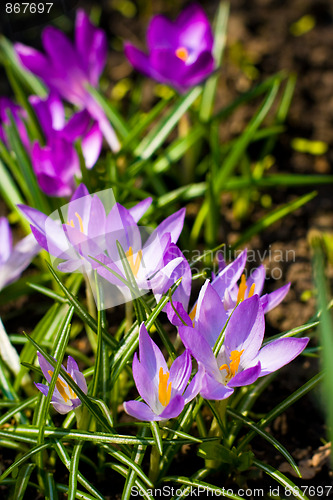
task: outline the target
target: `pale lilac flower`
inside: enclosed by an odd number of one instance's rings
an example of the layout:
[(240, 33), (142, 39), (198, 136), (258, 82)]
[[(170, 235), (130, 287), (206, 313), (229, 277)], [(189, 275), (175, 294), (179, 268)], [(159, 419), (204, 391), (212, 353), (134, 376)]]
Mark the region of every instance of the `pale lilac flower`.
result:
[(192, 4), (185, 8), (174, 22), (161, 15), (154, 16), (149, 25), (147, 35), (148, 55), (128, 42), (125, 45), (125, 54), (134, 68), (151, 78), (173, 87), (181, 93), (200, 83), (213, 72), (215, 64), (212, 52), (214, 41), (211, 26), (203, 9), (197, 4)]
[[(79, 271), (88, 274), (95, 270), (109, 284), (108, 297), (119, 303), (132, 299), (131, 292), (123, 280), (127, 279), (124, 264), (126, 264), (119, 253), (117, 243), (121, 245), (138, 286), (139, 292), (145, 293), (152, 288), (157, 300), (183, 275), (183, 282), (176, 293), (176, 298), (187, 307), (191, 280), (188, 263), (176, 245), (183, 226), (185, 209), (180, 210), (165, 219), (144, 241), (142, 237), (142, 229), (138, 225), (139, 220), (151, 204), (151, 197), (128, 209), (115, 202), (108, 214), (98, 194), (91, 196), (84, 185), (80, 185), (69, 202), (63, 224), (59, 220), (54, 220), (36, 209), (22, 205), (18, 206), (31, 224), (31, 229), (38, 243), (54, 257), (62, 260), (58, 265), (58, 269), (63, 272)], [(110, 293), (110, 285), (117, 287)], [(119, 291), (122, 295), (116, 298)]]
[(224, 325), (225, 313), (221, 308), (221, 303), (217, 294), (207, 281), (206, 287), (210, 294), (210, 302), (205, 302), (205, 314), (201, 315), (200, 322), (196, 328), (185, 326), (179, 326), (179, 334), (185, 346), (205, 370), (200, 392), (201, 396), (207, 399), (220, 400), (229, 397), (235, 388), (251, 384), (261, 377), (277, 370), (291, 361), (303, 351), (309, 340), (308, 338), (283, 338), (270, 342), (261, 348), (264, 336), (265, 324), (263, 308), (257, 295), (244, 300), (234, 310), (225, 329), (223, 345), (215, 355), (214, 348)]
[(17, 280), (23, 271), (23, 270), (27, 268), (34, 256), (41, 250), (31, 234), (24, 238), (13, 247), (12, 234), (8, 221), (5, 217), (0, 217), (0, 291), (6, 286)]
[[(65, 414), (81, 405), (81, 401), (61, 375), (59, 374), (51, 400), (51, 403), (57, 412), (61, 414)], [(84, 393), (86, 395), (88, 391), (85, 378), (79, 370), (77, 363), (71, 356), (68, 356), (67, 365), (67, 371), (62, 364), (62, 367)], [(54, 370), (53, 366), (38, 352), (37, 353), (40, 367), (47, 382), (50, 383)], [(40, 392), (47, 396), (49, 391), (49, 386), (42, 383), (34, 383)]]
[(159, 421), (177, 417), (181, 412), (186, 404), (192, 400), (200, 391), (203, 372), (202, 367), (188, 385), (192, 370), (191, 356), (187, 350), (174, 361), (169, 369), (162, 353), (158, 347), (152, 340), (149, 335), (144, 324), (141, 324), (139, 336), (139, 350), (140, 362), (135, 352), (133, 363), (133, 376), (138, 391), (144, 402), (138, 401), (129, 401), (124, 403), (124, 410), (130, 415), (140, 420), (147, 421)]
[(46, 27), (42, 33), (42, 42), (45, 53), (19, 43), (15, 44), (16, 52), (22, 65), (43, 80), (49, 88), (57, 93), (65, 99), (82, 109), (86, 109), (97, 122), (111, 148), (115, 151), (119, 151), (119, 142), (102, 108), (92, 97), (87, 89), (87, 83), (96, 88), (102, 72), (106, 63), (107, 55), (107, 39), (105, 33), (93, 25), (84, 11), (79, 9), (76, 16), (75, 35), (74, 44), (59, 30), (52, 27)]

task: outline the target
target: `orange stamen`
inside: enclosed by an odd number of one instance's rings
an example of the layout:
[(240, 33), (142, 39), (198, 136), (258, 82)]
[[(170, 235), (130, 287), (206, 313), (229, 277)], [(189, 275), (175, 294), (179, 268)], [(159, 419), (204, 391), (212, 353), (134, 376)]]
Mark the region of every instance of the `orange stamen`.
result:
[(137, 276), (141, 262), (142, 258), (142, 252), (143, 251), (139, 250), (136, 258), (134, 263), (133, 252), (133, 251), (132, 247), (129, 247), (129, 249), (126, 253), (126, 256), (129, 263), (132, 271), (135, 277)]
[(250, 290), (248, 294), (248, 298), (252, 297), (254, 295), (255, 289), (255, 283), (253, 283), (250, 288)]
[(163, 372), (163, 368), (161, 367), (159, 371), (159, 399), (160, 403), (164, 406), (166, 406), (169, 404), (171, 396), (172, 383), (171, 382), (168, 384), (169, 375), (168, 371), (165, 375)]
[[(63, 398), (65, 403), (71, 399), (75, 399), (78, 397), (77, 396), (71, 388), (70, 386), (69, 386), (63, 381), (58, 377), (56, 384), (56, 387), (60, 394)], [(51, 378), (53, 375), (53, 371), (49, 370), (47, 371)], [(70, 395), (70, 397), (66, 394), (66, 389), (69, 389)]]
[(230, 366), (226, 365), (228, 364), (223, 364), (220, 368), (220, 370), (224, 370), (224, 368), (227, 372), (227, 377), (229, 380), (234, 377), (238, 370), (239, 365), (241, 356), (243, 354), (244, 350), (244, 349), (241, 351), (235, 350), (231, 351), (230, 356)]
[(188, 60), (189, 56), (188, 50), (184, 47), (180, 47), (176, 49), (175, 53), (178, 58), (185, 62)]
[[(83, 222), (81, 216), (76, 212), (75, 211), (75, 216), (78, 218), (79, 224), (80, 229), (81, 233), (85, 233), (84, 232)], [(67, 225), (71, 226), (71, 227), (75, 228), (75, 225), (72, 218), (71, 221), (67, 221)]]
[(245, 275), (244, 273), (241, 277), (241, 284), (240, 282), (237, 298), (237, 305), (240, 301), (244, 300), (246, 289), (247, 291), (247, 288)]

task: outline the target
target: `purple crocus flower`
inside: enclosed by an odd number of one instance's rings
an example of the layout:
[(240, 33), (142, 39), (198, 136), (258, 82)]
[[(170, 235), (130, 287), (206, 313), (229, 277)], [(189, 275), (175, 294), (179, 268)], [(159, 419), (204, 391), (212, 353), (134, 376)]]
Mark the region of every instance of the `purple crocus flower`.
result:
[(194, 398), (200, 392), (203, 370), (201, 367), (198, 372), (193, 378), (189, 385), (188, 384), (192, 369), (191, 357), (188, 350), (187, 350), (174, 361), (169, 369), (162, 353), (158, 347), (152, 340), (149, 335), (143, 322), (140, 327), (139, 340), (139, 350), (140, 362), (135, 352), (133, 363), (133, 376), (138, 391), (144, 402), (138, 401), (129, 401), (124, 403), (124, 410), (130, 415), (140, 420), (147, 421), (159, 421), (177, 417), (181, 412), (186, 404)]
[(263, 308), (257, 294), (243, 301), (235, 308), (225, 329), (225, 335), (223, 344), (216, 356), (213, 351), (224, 324), (224, 311), (220, 317), (217, 307), (221, 300), (208, 282), (211, 303), (206, 306), (206, 314), (202, 315), (198, 329), (186, 326), (179, 326), (179, 334), (185, 346), (205, 370), (200, 393), (205, 399), (221, 400), (230, 396), (235, 388), (251, 384), (261, 377), (277, 370), (291, 361), (303, 351), (309, 340), (308, 338), (282, 338), (271, 342), (262, 347), (265, 325)]
[(212, 52), (214, 41), (211, 27), (204, 11), (198, 4), (192, 4), (185, 8), (174, 22), (161, 15), (157, 15), (152, 19), (147, 31), (147, 42), (149, 54), (146, 54), (128, 42), (125, 45), (125, 54), (134, 68), (151, 78), (175, 88), (178, 92), (183, 93), (201, 82), (211, 74), (214, 69), (215, 64)]
[(34, 238), (30, 235), (24, 238), (13, 247), (12, 234), (8, 221), (5, 217), (0, 217), (0, 291), (6, 286), (18, 279), (25, 268), (27, 268), (34, 256), (40, 251), (40, 247), (36, 242)]
[[(61, 414), (65, 414), (81, 405), (81, 401), (75, 393), (63, 378), (63, 377), (59, 374), (52, 397), (51, 402), (56, 411)], [(62, 365), (62, 367), (84, 393), (87, 394), (88, 391), (86, 381), (83, 375), (79, 370), (77, 363), (71, 356), (68, 356), (67, 365), (67, 371)], [(54, 370), (53, 366), (38, 352), (37, 353), (40, 367), (47, 382), (50, 383)], [(35, 383), (36, 386), (46, 397), (50, 387), (41, 383)]]
[(56, 92), (65, 99), (82, 109), (87, 109), (91, 116), (98, 122), (99, 126), (110, 146), (115, 151), (119, 151), (119, 143), (114, 131), (105, 115), (102, 109), (91, 96), (86, 88), (87, 84), (97, 87), (100, 76), (104, 68), (107, 57), (107, 39), (105, 33), (93, 25), (84, 11), (80, 9), (77, 12), (75, 30), (75, 40), (73, 44), (58, 28), (46, 27), (42, 33), (42, 42), (45, 53), (40, 52), (32, 48), (19, 43), (15, 44), (16, 52), (23, 66), (42, 79), (50, 89)]
[(24, 121), (27, 116), (25, 110), (6, 97), (0, 97), (0, 140), (8, 146), (8, 140), (4, 125), (9, 126), (11, 123), (10, 118), (10, 114), (11, 114), (17, 128), (22, 143), (28, 152), (30, 149), (30, 142)]
[[(252, 296), (254, 294), (261, 296), (260, 299), (264, 312), (266, 313), (278, 305), (286, 296), (290, 288), (290, 282), (271, 293), (262, 295), (265, 279), (265, 266), (261, 265), (251, 272), (247, 280), (244, 273), (247, 255), (246, 248), (233, 262), (228, 265), (225, 264), (224, 260), (220, 258), (220, 269), (218, 275), (213, 279), (212, 284), (213, 288), (218, 294), (223, 303), (225, 309), (231, 312), (238, 302)], [(240, 278), (240, 285), (236, 284)]]
[[(221, 306), (225, 311), (220, 313), (220, 317), (224, 319), (224, 325), (236, 305), (243, 300), (249, 298), (255, 294), (260, 296), (260, 302), (263, 308), (265, 314), (280, 304), (287, 294), (290, 287), (289, 283), (268, 294), (260, 295), (262, 294), (265, 278), (265, 267), (262, 265), (252, 271), (248, 279), (246, 279), (244, 271), (246, 263), (247, 251), (246, 248), (235, 260), (228, 265), (220, 257), (220, 269), (218, 275), (214, 276), (211, 285), (212, 289), (216, 292), (220, 300), (218, 308), (222, 311)], [(178, 313), (176, 313), (169, 305), (168, 316), (171, 323), (179, 327), (182, 324), (197, 326), (200, 322), (200, 316), (203, 310), (203, 305), (209, 304), (211, 300), (211, 289), (206, 283), (201, 289), (198, 300), (194, 305), (189, 315), (183, 301), (179, 304), (176, 297), (173, 305)], [(240, 285), (236, 284), (240, 279)]]
[(34, 170), (41, 189), (50, 196), (69, 196), (73, 193), (75, 185), (74, 176), (80, 176), (80, 165), (79, 158), (74, 147), (75, 140), (82, 137), (82, 151), (87, 168), (92, 168), (99, 156), (102, 145), (102, 136), (97, 122), (93, 122), (89, 113), (85, 110), (73, 114), (66, 124), (63, 104), (56, 94), (52, 93), (44, 100), (34, 95), (29, 98), (30, 102), (34, 109), (46, 139), (46, 146), (41, 146), (38, 142), (34, 143), (31, 156)]

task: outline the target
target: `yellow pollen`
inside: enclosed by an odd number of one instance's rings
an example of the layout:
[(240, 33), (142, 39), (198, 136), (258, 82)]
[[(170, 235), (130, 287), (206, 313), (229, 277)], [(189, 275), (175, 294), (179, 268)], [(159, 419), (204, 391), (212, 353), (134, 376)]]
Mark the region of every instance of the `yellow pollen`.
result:
[(245, 275), (244, 273), (241, 277), (241, 284), (240, 282), (237, 298), (237, 305), (240, 301), (244, 300), (246, 289), (247, 291), (247, 288)]
[[(76, 212), (75, 211), (75, 216), (78, 218), (79, 224), (80, 229), (81, 233), (85, 233), (84, 232), (83, 222), (81, 216)], [(71, 220), (67, 222), (67, 226), (68, 225), (72, 227), (75, 228), (75, 225), (72, 218)]]
[(143, 251), (139, 250), (136, 258), (134, 263), (133, 252), (133, 251), (132, 247), (129, 247), (129, 249), (126, 253), (126, 256), (129, 263), (132, 271), (135, 277), (137, 276), (141, 262), (142, 258), (142, 252)]
[(168, 384), (169, 375), (168, 371), (165, 375), (163, 372), (163, 368), (161, 367), (159, 371), (159, 399), (160, 403), (164, 406), (166, 406), (169, 404), (171, 396), (172, 383), (171, 382)]
[[(78, 397), (77, 396), (70, 386), (68, 386), (65, 382), (61, 381), (59, 377), (58, 378), (56, 383), (56, 387), (60, 394), (63, 398), (65, 403), (71, 398), (71, 399), (75, 399)], [(54, 371), (49, 370), (48, 369), (48, 373), (52, 378), (53, 372)], [(66, 389), (69, 389), (70, 395), (70, 397), (66, 394)]]
[(189, 56), (188, 50), (184, 47), (180, 47), (176, 49), (175, 53), (178, 58), (185, 62), (188, 60)]
[(244, 351), (244, 348), (242, 351), (233, 350), (230, 354), (230, 366), (226, 365), (228, 364), (224, 364), (220, 367), (220, 371), (225, 369), (227, 372), (227, 379), (230, 379), (229, 380), (234, 377), (237, 372), (239, 365), (241, 356)]

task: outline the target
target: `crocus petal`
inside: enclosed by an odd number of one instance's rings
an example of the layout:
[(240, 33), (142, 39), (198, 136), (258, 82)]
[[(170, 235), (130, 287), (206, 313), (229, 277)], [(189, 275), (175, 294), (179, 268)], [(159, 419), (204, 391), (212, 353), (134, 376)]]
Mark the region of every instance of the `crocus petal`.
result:
[(87, 131), (89, 127), (91, 120), (90, 114), (85, 110), (83, 110), (73, 114), (66, 124), (62, 129), (62, 134), (63, 138), (69, 142), (73, 142), (79, 137), (84, 135)]
[(14, 47), (19, 59), (23, 66), (46, 82), (48, 84), (50, 77), (53, 73), (48, 60), (47, 57), (38, 51), (28, 46), (24, 45), (20, 43), (15, 43)]
[(254, 293), (260, 296), (262, 292), (264, 285), (266, 274), (265, 266), (264, 265), (260, 265), (259, 267), (255, 269), (251, 272), (249, 277), (246, 281), (247, 287), (247, 293), (249, 292), (253, 284), (255, 285)]
[(187, 68), (185, 62), (176, 56), (175, 51), (168, 48), (155, 48), (151, 52), (149, 59), (149, 63), (154, 70), (155, 78), (162, 83), (169, 84), (179, 92), (182, 93), (187, 90), (179, 83), (182, 80)]
[(6, 261), (9, 257), (11, 253), (12, 249), (12, 234), (9, 223), (6, 217), (0, 217), (0, 243), (1, 241), (0, 248), (0, 264)]
[(45, 100), (37, 96), (30, 96), (29, 101), (33, 108), (35, 112), (42, 129), (46, 137), (52, 137), (54, 130), (62, 130), (65, 124), (65, 116), (64, 107), (61, 101), (57, 95), (52, 91), (49, 96)]
[(51, 401), (51, 403), (56, 411), (61, 414), (66, 414), (73, 409), (73, 404), (69, 405), (63, 404), (64, 403), (59, 403), (55, 401)]
[(204, 398), (210, 400), (222, 400), (227, 398), (233, 393), (233, 389), (226, 386), (218, 381), (207, 373), (204, 374), (202, 381), (202, 387), (200, 391), (200, 395)]
[(38, 383), (34, 383), (38, 390), (43, 393), (44, 396), (47, 396), (49, 391), (49, 386), (44, 385), (46, 384)]
[(49, 384), (51, 381), (51, 377), (49, 373), (47, 372), (51, 371), (53, 374), (54, 369), (52, 365), (47, 361), (41, 353), (37, 352), (37, 354), (39, 365), (45, 378)]
[(195, 61), (191, 64), (185, 67), (184, 72), (179, 77), (179, 82), (185, 91), (194, 86), (199, 84), (213, 72), (215, 64), (214, 59), (210, 51), (205, 51), (200, 53)]
[(226, 289), (235, 285), (240, 278), (244, 269), (246, 263), (247, 253), (246, 248), (234, 261), (227, 266), (222, 269), (212, 283), (213, 288), (217, 292), (219, 296), (222, 301), (224, 300), (224, 296)]
[(184, 326), (179, 326), (179, 334), (184, 345), (191, 353), (196, 360), (204, 366), (206, 371), (210, 374), (218, 379), (222, 379), (220, 372), (217, 366), (217, 362), (212, 350), (205, 338), (199, 333), (199, 331), (193, 328)]
[(273, 292), (272, 292), (261, 297), (261, 302), (263, 306), (263, 309), (265, 314), (269, 311), (274, 308), (279, 304), (280, 304), (287, 294), (290, 288), (291, 283), (289, 283), (281, 287)]
[(134, 254), (142, 247), (141, 242), (141, 237), (139, 229), (136, 223), (128, 210), (117, 202), (112, 208), (106, 220), (106, 244), (109, 256), (115, 262), (119, 261), (120, 259), (118, 248), (116, 242), (118, 241), (122, 247), (122, 248), (126, 253), (131, 246)]
[(123, 404), (125, 412), (129, 415), (139, 420), (144, 421), (154, 421), (159, 420), (159, 416), (154, 413), (148, 405), (142, 402), (133, 400), (133, 401), (124, 402)]
[(201, 390), (203, 381), (203, 378), (205, 374), (205, 372), (204, 368), (202, 364), (199, 364), (198, 372), (195, 375), (186, 389), (183, 395), (184, 401), (186, 405), (189, 402), (197, 396)]
[(184, 399), (181, 395), (177, 395), (173, 398), (172, 398), (170, 402), (159, 416), (159, 420), (166, 420), (177, 417), (182, 411), (184, 407), (185, 404)]
[(261, 368), (260, 377), (272, 373), (288, 363), (298, 356), (304, 349), (309, 342), (309, 338), (283, 338), (273, 341), (266, 345), (259, 351), (258, 358), (261, 364)]
[[(86, 93), (84, 86), (84, 82), (88, 80), (85, 74), (84, 69), (70, 40), (59, 30), (48, 25), (42, 32), (42, 40), (43, 46), (48, 56), (52, 66), (59, 76), (57, 80), (61, 79), (61, 94), (67, 99), (80, 106), (83, 104)], [(66, 81), (66, 87), (64, 84)]]
[(147, 44), (150, 51), (157, 47), (161, 47), (173, 49), (175, 51), (178, 46), (178, 31), (174, 23), (162, 15), (156, 15), (151, 21), (148, 28), (147, 33)]
[(82, 61), (89, 76), (89, 80), (92, 85), (96, 86), (106, 63), (107, 55), (107, 38), (104, 32), (96, 27), (91, 23), (87, 14), (81, 9), (79, 9), (76, 14), (75, 35), (75, 44), (77, 51), (80, 55)]
[(169, 382), (172, 383), (172, 390), (181, 393), (183, 393), (190, 377), (192, 369), (192, 365), (190, 353), (187, 350), (175, 359), (170, 368)]
[(136, 352), (134, 355), (132, 367), (133, 375), (137, 390), (142, 398), (149, 406), (156, 413), (158, 413), (158, 386), (155, 386), (157, 379), (151, 378), (152, 373), (146, 371), (144, 366), (139, 361)]
[(92, 168), (98, 159), (102, 148), (103, 138), (101, 131), (97, 122), (95, 122), (90, 129), (84, 136), (82, 140), (82, 151), (85, 161), (86, 166), (88, 169)]
[(127, 58), (133, 67), (140, 72), (149, 77), (154, 78), (156, 77), (156, 73), (150, 65), (149, 56), (142, 51), (136, 48), (135, 46), (128, 42), (124, 43), (124, 52)]
[[(181, 302), (173, 301), (173, 308), (169, 301), (168, 305), (167, 303), (167, 308), (166, 310), (168, 318), (170, 322), (171, 323), (176, 326), (181, 326), (185, 324), (185, 325), (190, 326), (192, 325), (192, 321), (191, 319), (185, 310)], [(178, 317), (181, 316), (182, 320)], [(177, 313), (175, 311), (176, 309)]]
[(245, 369), (242, 371), (238, 373), (229, 381), (227, 385), (230, 387), (240, 387), (254, 383), (258, 378), (260, 375), (261, 366), (259, 361), (256, 365)]
[(138, 222), (150, 206), (152, 202), (152, 198), (148, 197), (129, 209), (129, 213), (130, 213), (135, 222)]
[(74, 370), (73, 373), (73, 378), (76, 383), (82, 391), (86, 394), (87, 394), (88, 390), (87, 384), (84, 375), (78, 370)]
[(254, 296), (241, 302), (234, 310), (226, 327), (224, 344), (228, 358), (231, 352), (235, 350), (240, 351), (245, 350), (241, 357), (241, 366), (245, 366), (255, 358), (261, 346), (264, 334), (265, 325), (264, 314), (257, 295)]
[(200, 291), (197, 303), (195, 318), (195, 327), (199, 330), (201, 334), (207, 341), (211, 348), (213, 348), (228, 318), (228, 314), (225, 310), (217, 293), (209, 282), (207, 279)]
[(170, 233), (171, 237), (171, 242), (176, 243), (180, 235), (183, 228), (184, 221), (186, 209), (183, 208), (168, 217), (161, 222), (153, 232), (148, 239), (146, 245), (148, 246), (151, 240), (153, 241), (157, 234), (161, 238), (165, 233)]
[(87, 188), (82, 182), (76, 189), (72, 197), (71, 198), (71, 202), (73, 202), (78, 199), (81, 198), (90, 196)]
[(58, 137), (54, 137), (45, 147), (41, 147), (37, 142), (34, 145), (32, 153), (32, 161), (34, 170), (39, 184), (42, 190), (50, 196), (70, 196), (74, 188), (74, 175), (80, 172), (79, 160), (76, 152), (72, 144)]
[(147, 331), (143, 322), (140, 327), (139, 338), (139, 350), (140, 362), (142, 366), (149, 376), (150, 380), (154, 380), (155, 385), (158, 386), (156, 381), (159, 377), (159, 371), (161, 367), (164, 373), (169, 371), (166, 362), (162, 353), (158, 347), (153, 341)]
[(68, 356), (67, 365), (67, 371), (71, 376), (73, 379), (73, 374), (75, 370), (78, 371), (79, 369), (78, 365), (74, 358), (70, 356)]
[(179, 32), (179, 44), (194, 50), (198, 47), (202, 50), (212, 50), (214, 41), (213, 35), (208, 18), (207, 17), (204, 10), (197, 4), (190, 4), (181, 12), (176, 21)]

